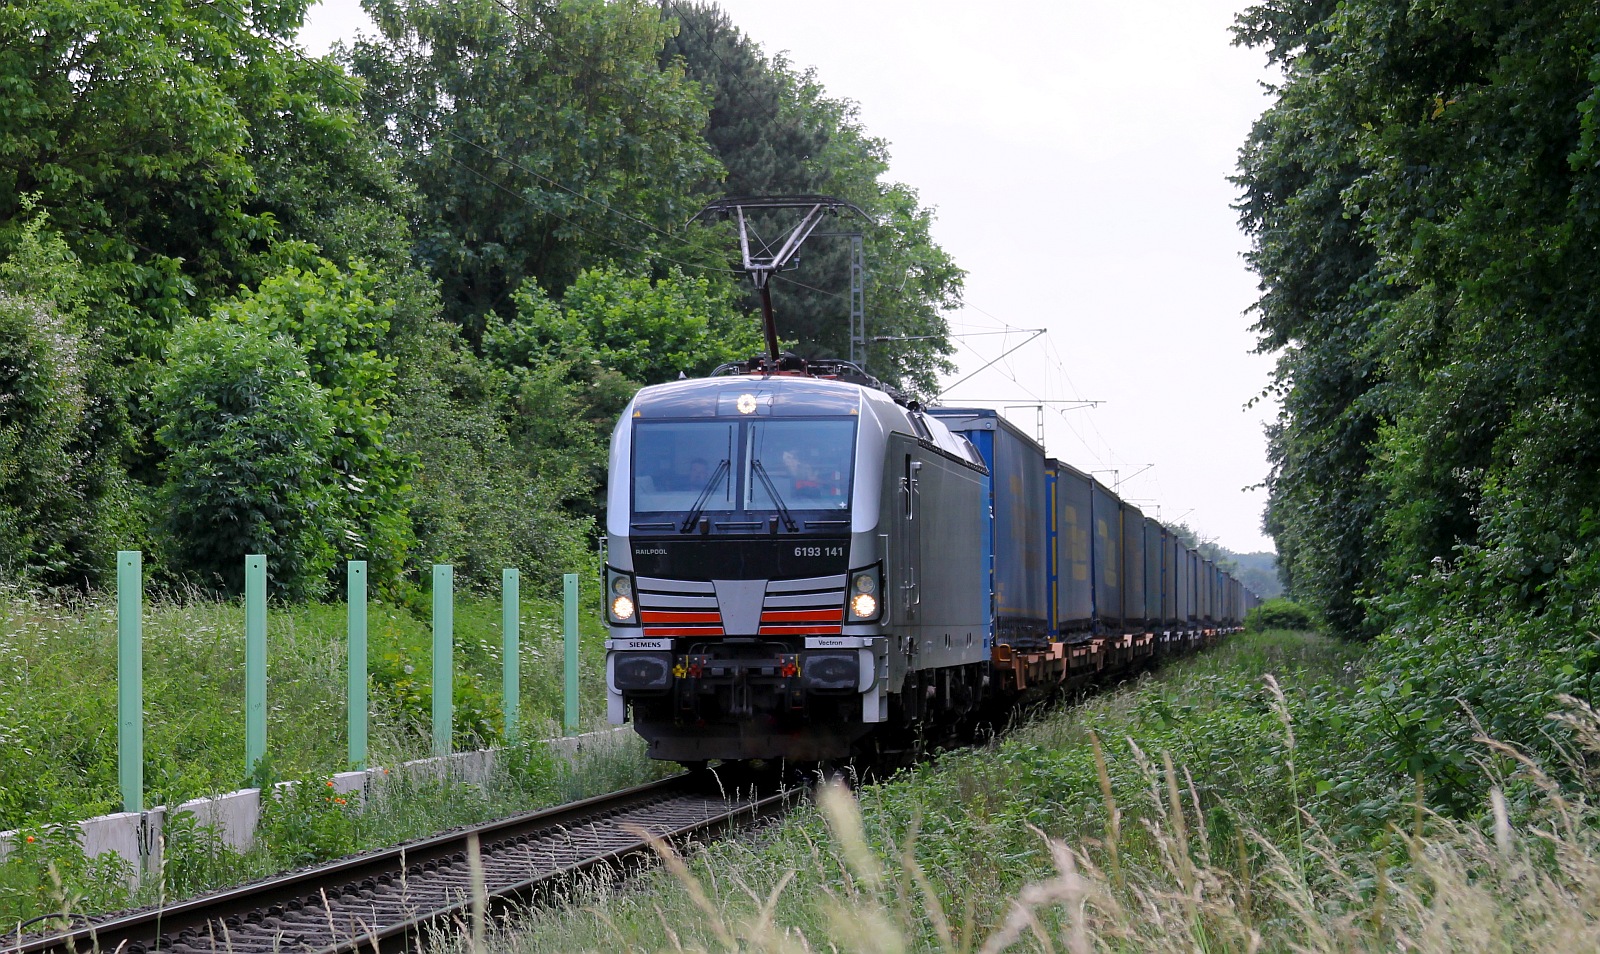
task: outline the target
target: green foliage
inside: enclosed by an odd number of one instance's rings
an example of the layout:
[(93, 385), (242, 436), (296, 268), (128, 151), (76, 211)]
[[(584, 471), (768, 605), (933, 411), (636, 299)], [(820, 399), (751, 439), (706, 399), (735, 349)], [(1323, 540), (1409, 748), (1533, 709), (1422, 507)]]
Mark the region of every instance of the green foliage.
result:
[[(1262, 5), (1243, 14), (1239, 36), (1285, 65), (1286, 79), (1243, 153), (1241, 209), (1265, 292), (1258, 306), (1262, 350), (1280, 352), (1276, 383), (1284, 411), (1271, 433), (1270, 517), (1291, 591), (1339, 633), (1377, 637), (1366, 683), (1348, 717), (1370, 780), (1420, 777), (1432, 801), (1460, 814), (1481, 806), (1487, 781), (1476, 768), (1483, 731), (1559, 762), (1546, 718), (1562, 692), (1592, 699), (1594, 594), (1600, 525), (1600, 360), (1594, 326), (1600, 281), (1591, 259), (1600, 239), (1600, 169), (1592, 160), (1599, 7), (1561, 0), (1502, 5), (1358, 1)], [(1345, 779), (1374, 811), (1386, 810), (1368, 783)], [(1578, 772), (1555, 771), (1569, 785)]]
[(579, 0), (545, 4), (483, 0), (372, 0), (367, 5), (382, 36), (358, 42), (346, 55), (352, 71), (368, 84), (364, 103), (369, 125), (384, 135), (419, 197), (414, 224), (418, 257), (441, 283), (446, 315), (476, 342), (489, 315), (511, 316), (513, 294), (527, 279), (559, 292), (595, 261), (625, 253), (648, 265), (662, 256), (710, 265), (702, 228), (673, 232), (703, 204), (696, 186), (715, 175), (716, 165), (700, 136), (707, 109), (698, 89), (675, 68), (662, 68), (656, 60), (666, 32), (651, 4)]
[(1587, 539), (1576, 516), (1596, 503), (1594, 403), (1600, 395), (1591, 325), (1598, 281), (1589, 262), (1600, 227), (1600, 173), (1588, 157), (1599, 12), (1590, 4), (1546, 0), (1491, 9), (1462, 3), (1420, 8), (1390, 0), (1338, 4), (1303, 3), (1254, 7), (1241, 17), (1240, 40), (1266, 48), (1288, 71), (1274, 106), (1261, 118), (1242, 157), (1242, 220), (1256, 242), (1251, 258), (1264, 283), (1258, 308), (1262, 350), (1280, 352), (1276, 385), (1284, 412), (1271, 434), (1271, 526), (1292, 588), (1342, 633), (1370, 635), (1385, 627), (1388, 607), (1435, 561), (1452, 562), (1464, 546), (1514, 547), (1535, 567), (1556, 566), (1550, 556)]
[(286, 3), (263, 8), (254, 33), (223, 5), (192, 6), (171, 2), (30, 0), (6, 5), (0, 13), (0, 83), (9, 105), (0, 121), (0, 223), (18, 215), (17, 197), (37, 193), (77, 252), (132, 304), (108, 315), (117, 332), (143, 354), (156, 354), (160, 339), (149, 337), (187, 316), (191, 297), (216, 293), (256, 239), (271, 234), (271, 220), (244, 209), (254, 180), (244, 155), (250, 134), (237, 94), (282, 68), (268, 38), (288, 35), (299, 23), (304, 4)]
[(119, 434), (126, 425), (111, 394), (119, 378), (85, 325), (91, 292), (78, 260), (58, 233), (49, 229), (49, 215), (38, 211), (20, 230), (10, 256), (0, 263), (0, 565), (12, 576), (54, 585), (92, 585), (110, 564), (119, 542), (135, 537), (140, 523), (133, 492), (118, 467)]
[(243, 557), (254, 552), (267, 555), (270, 591), (294, 599), (323, 593), (336, 556), (325, 533), (325, 518), (336, 513), (335, 472), (331, 462), (336, 436), (327, 392), (313, 381), (303, 352), (291, 341), (242, 324), (215, 320), (192, 323), (175, 335), (169, 363), (156, 384), (154, 395), (161, 424), (156, 436), (169, 453), (163, 467), (167, 480), (163, 493), (169, 572), (209, 585), (215, 580), (226, 593), (243, 592)]
[(15, 297), (0, 290), (0, 566), (16, 577), (33, 570), (46, 573), (62, 570), (72, 557), (67, 548), (81, 514), (81, 489), (76, 476), (83, 457), (75, 439), (85, 413), (81, 335), (68, 316), (62, 316), (51, 303)]
[(485, 351), (505, 367), (524, 369), (546, 360), (594, 362), (630, 381), (651, 385), (682, 376), (701, 377), (723, 362), (742, 359), (763, 347), (759, 325), (734, 307), (731, 288), (704, 277), (690, 278), (675, 269), (659, 280), (628, 273), (614, 266), (583, 271), (563, 293), (558, 307), (538, 286), (526, 286), (515, 295), (516, 317), (485, 337)]
[[(1041, 716), (990, 746), (948, 752), (880, 784), (858, 786), (860, 849), (852, 852), (850, 829), (813, 801), (797, 808), (763, 840), (729, 839), (685, 859), (707, 902), (666, 872), (650, 875), (640, 891), (598, 890), (559, 913), (526, 920), (514, 951), (709, 948), (783, 951), (799, 941), (846, 950), (972, 950), (1026, 903), (1043, 937), (1076, 928), (1101, 931), (1104, 950), (1251, 950), (1250, 940), (1226, 946), (1178, 902), (1195, 897), (1177, 885), (1146, 896), (1170, 898), (1173, 923), (1187, 924), (1210, 944), (1149, 941), (1145, 929), (1180, 935), (1182, 926), (1155, 927), (1154, 906), (1127, 901), (1136, 887), (1177, 881), (1181, 866), (1210, 866), (1221, 877), (1195, 879), (1190, 890), (1207, 898), (1242, 879), (1250, 886), (1221, 903), (1257, 926), (1254, 941), (1294, 946), (1302, 919), (1269, 901), (1267, 886), (1306, 864), (1319, 891), (1329, 881), (1306, 840), (1296, 838), (1298, 819), (1325, 772), (1336, 768), (1343, 741), (1325, 716), (1351, 696), (1346, 668), (1360, 650), (1325, 637), (1280, 633), (1236, 637), (1215, 650)], [(1059, 839), (1078, 854), (1069, 877), (1063, 875), (1045, 838)], [(1066, 898), (1066, 913), (1043, 908), (1043, 898)], [(1277, 673), (1281, 702), (1260, 677)], [(1358, 841), (1340, 847), (1365, 857), (1369, 846)], [(1175, 766), (1169, 795), (1164, 758)], [(1043, 881), (1051, 887), (1024, 892), (1026, 885)]]
[(496, 750), (493, 773), (476, 783), (429, 771), (381, 770), (362, 792), (336, 793), (327, 775), (305, 775), (266, 794), (254, 846), (244, 853), (228, 847), (216, 827), (201, 824), (190, 812), (169, 812), (162, 825), (163, 861), (159, 882), (147, 879), (137, 892), (129, 891), (130, 866), (112, 852), (86, 861), (76, 839), (77, 829), (28, 829), (0, 865), (0, 923), (10, 924), (48, 912), (95, 913), (144, 904), (166, 904), (219, 888), (233, 887), (299, 867), (434, 834), (440, 831), (614, 791), (660, 777), (660, 767), (646, 759), (637, 738), (595, 743), (575, 759), (558, 758), (544, 744), (532, 743)]
[[(476, 582), (491, 582), (507, 562), (541, 573), (580, 564), (605, 465), (605, 430), (634, 387), (757, 352), (760, 342), (743, 285), (725, 269), (731, 238), (724, 225), (684, 224), (721, 186), (742, 191), (838, 191), (881, 219), (867, 239), (875, 334), (940, 334), (961, 275), (926, 234), (930, 216), (906, 187), (884, 183), (887, 149), (861, 129), (852, 107), (758, 50), (709, 7), (683, 13), (685, 26), (641, 0), (370, 0), (380, 35), (316, 61), (291, 46), (308, 3), (284, 0), (249, 7), (112, 0), (21, 0), (0, 10), (0, 285), (5, 368), (38, 367), (26, 388), (10, 370), (0, 435), (0, 547), (7, 572), (37, 585), (99, 585), (117, 548), (143, 547), (168, 577), (235, 586), (234, 555), (248, 549), (303, 555), (273, 568), (296, 580), (279, 593), (315, 593), (329, 554), (367, 558), (380, 591), (399, 597), (421, 558), (459, 560)], [(248, 373), (241, 362), (199, 357), (196, 317), (285, 338), (302, 352), (315, 397), (280, 367), (264, 373), (296, 416), (272, 432), (268, 405), (250, 422), (218, 395), (191, 400), (173, 382)], [(779, 307), (808, 352), (844, 353), (838, 304), (799, 290)], [(930, 388), (948, 341), (890, 344), (873, 363), (878, 374)], [(807, 248), (834, 278), (845, 273), (842, 243)], [(689, 41), (695, 17), (717, 19), (711, 48)], [(282, 444), (257, 467), (247, 459), (262, 442)]]
[(293, 868), (353, 853), (360, 847), (354, 819), (360, 812), (359, 796), (339, 793), (330, 777), (303, 779), (293, 786), (275, 786), (270, 794), (263, 792), (260, 821), (256, 836), (277, 847), (278, 855)]
[(1244, 622), (1246, 630), (1252, 632), (1264, 632), (1274, 630), (1307, 631), (1315, 628), (1314, 621), (1309, 611), (1299, 604), (1289, 600), (1280, 598), (1267, 600), (1247, 613)]
[[(321, 390), (333, 429), (327, 451), (331, 474), (323, 472), (329, 506), (317, 516), (321, 531), (342, 558), (368, 560), (371, 578), (387, 589), (397, 584), (413, 539), (406, 508), (413, 463), (391, 446), (389, 439), (397, 360), (383, 352), (396, 302), (382, 295), (381, 278), (358, 261), (344, 271), (323, 260), (313, 272), (291, 267), (217, 309), (215, 318), (270, 336), (283, 336), (299, 344), (312, 380)], [(308, 484), (315, 475), (308, 470), (300, 479)]]
[(75, 826), (49, 827), (30, 826), (16, 832), (10, 850), (0, 868), (0, 918), (13, 925), (24, 916), (36, 916), (40, 913), (83, 915), (82, 904), (86, 897), (93, 897), (105, 910), (126, 906), (130, 896), (128, 885), (133, 872), (130, 864), (112, 851), (87, 859), (83, 851), (81, 830)]
[(288, 46), (309, 5), (303, 0), (253, 4), (245, 17), (238, 5), (114, 0), (23, 0), (0, 11), (0, 88), (8, 105), (0, 120), (0, 241), (19, 212), (19, 197), (36, 193), (102, 290), (94, 326), (109, 331), (119, 351), (148, 360), (158, 358), (167, 332), (241, 284), (254, 284), (253, 260), (275, 238), (312, 239), (339, 255), (361, 253), (394, 259), (399, 222), (382, 210), (400, 194), (348, 108), (354, 95), (332, 64), (304, 62)]
[(589, 500), (604, 468), (604, 458), (575, 450), (573, 444), (585, 449), (593, 428), (586, 418), (570, 413), (579, 396), (559, 378), (541, 374), (537, 380), (550, 383), (542, 402), (534, 401), (539, 421), (575, 435), (557, 446), (548, 433), (514, 444), (503, 416), (508, 383), (469, 354), (447, 353), (446, 359), (403, 380), (397, 395), (394, 426), (396, 449), (418, 463), (410, 495), (410, 514), (418, 541), (417, 551), (431, 561), (453, 564), (460, 580), (482, 588), (497, 586), (503, 567), (517, 567), (531, 584), (551, 588), (562, 573), (584, 564), (593, 525), (591, 519), (571, 515), (564, 505)]
[[(419, 734), (431, 726), (432, 701), (431, 642), (416, 640), (399, 644), (370, 660), (370, 683), (379, 703)], [(492, 746), (502, 742), (503, 711), (498, 699), (492, 699), (475, 671), (468, 670), (452, 677), (453, 745), (457, 750)]]
[(655, 280), (612, 267), (583, 271), (557, 301), (531, 283), (516, 294), (516, 314), (507, 322), (492, 321), (482, 341), (496, 387), (504, 390), (507, 403), (507, 433), (526, 465), (574, 511), (587, 516), (598, 511), (596, 497), (604, 479), (611, 427), (639, 385), (709, 373), (717, 364), (746, 357), (762, 348), (759, 328), (734, 307), (728, 286), (705, 278), (692, 278), (675, 271)]
[[(114, 608), (108, 598), (68, 605), (46, 603), (0, 590), (0, 707), (10, 714), (0, 727), (0, 830), (87, 818), (115, 810), (120, 801), (116, 747), (116, 649)], [(243, 778), (243, 609), (237, 601), (150, 599), (145, 620), (146, 804), (167, 805), (240, 787)], [(342, 604), (273, 605), (268, 614), (270, 657), (268, 755), (278, 779), (346, 769), (344, 649), (347, 608)], [(431, 753), (431, 718), (425, 695), (404, 704), (389, 691), (385, 666), (400, 658), (414, 665), (414, 688), (425, 691), (430, 674), (430, 624), (400, 605), (373, 600), (368, 607), (369, 658), (373, 669), (369, 739), (372, 764), (393, 765)], [(499, 600), (458, 590), (455, 609), (455, 680), (465, 717), (458, 721), (457, 744), (464, 748), (499, 736), (502, 668)], [(522, 718), (528, 738), (558, 733), (563, 710), (561, 604), (539, 597), (551, 584), (524, 574), (521, 627)], [(602, 717), (605, 694), (603, 632), (596, 588), (585, 584), (581, 612), (580, 687), (585, 724)]]

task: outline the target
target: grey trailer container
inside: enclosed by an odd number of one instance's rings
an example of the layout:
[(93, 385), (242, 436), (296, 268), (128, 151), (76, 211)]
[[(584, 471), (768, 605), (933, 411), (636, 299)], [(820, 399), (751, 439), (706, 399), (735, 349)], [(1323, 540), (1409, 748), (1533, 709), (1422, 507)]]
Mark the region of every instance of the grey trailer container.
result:
[(1091, 481), (1091, 536), (1094, 588), (1094, 606), (1097, 623), (1102, 627), (1117, 629), (1122, 626), (1121, 533), (1121, 500), (1097, 481)]
[(1127, 627), (1142, 628), (1145, 615), (1145, 525), (1147, 520), (1138, 508), (1123, 501), (1122, 508), (1122, 561), (1123, 597), (1122, 616)]
[(1215, 580), (1215, 566), (1212, 561), (1201, 558), (1199, 616), (1202, 620), (1213, 620), (1215, 616), (1214, 604)]
[(1022, 648), (1042, 648), (1048, 640), (1050, 619), (1047, 537), (1046, 470), (1044, 451), (1039, 445), (992, 409), (935, 408), (927, 411), (954, 432), (965, 435), (990, 469), (989, 492), (992, 515), (992, 568), (996, 642)]
[(1164, 539), (1164, 530), (1155, 519), (1147, 517), (1145, 523), (1144, 551), (1145, 555), (1145, 610), (1143, 614), (1148, 627), (1156, 628), (1163, 620), (1162, 604), (1163, 582), (1161, 570)]
[(1180, 544), (1177, 551), (1178, 575), (1178, 618), (1180, 625), (1187, 627), (1193, 612), (1193, 585), (1192, 552)]
[(1178, 556), (1182, 551), (1182, 544), (1178, 542), (1178, 535), (1163, 527), (1162, 534), (1162, 618), (1168, 626), (1175, 626), (1181, 618), (1178, 614), (1178, 587), (1182, 580), (1182, 569), (1178, 564)]
[(1199, 604), (1200, 580), (1200, 558), (1198, 552), (1194, 550), (1187, 550), (1186, 554), (1188, 598), (1187, 607), (1187, 618), (1192, 624), (1199, 622), (1201, 609)]
[(1062, 461), (1050, 460), (1045, 468), (1050, 486), (1051, 516), (1054, 537), (1053, 552), (1054, 558), (1050, 574), (1055, 608), (1054, 623), (1057, 634), (1065, 639), (1092, 632), (1094, 620), (1093, 548), (1091, 538), (1091, 477)]

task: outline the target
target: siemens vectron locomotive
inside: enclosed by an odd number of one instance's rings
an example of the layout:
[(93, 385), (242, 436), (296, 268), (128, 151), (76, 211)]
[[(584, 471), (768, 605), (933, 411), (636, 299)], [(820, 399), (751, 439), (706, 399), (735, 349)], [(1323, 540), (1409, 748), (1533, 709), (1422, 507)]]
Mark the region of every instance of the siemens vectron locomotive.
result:
[(806, 363), (787, 357), (776, 373), (760, 362), (724, 367), (711, 377), (643, 388), (627, 407), (612, 436), (608, 498), (607, 677), (610, 721), (632, 720), (656, 757), (695, 765), (711, 759), (827, 761), (941, 740), (998, 717), (1023, 693), (1075, 685), (1139, 666), (1236, 626), (1256, 597), (1091, 478), (1056, 460), (992, 410), (944, 408), (924, 410), (895, 396), (846, 362)]

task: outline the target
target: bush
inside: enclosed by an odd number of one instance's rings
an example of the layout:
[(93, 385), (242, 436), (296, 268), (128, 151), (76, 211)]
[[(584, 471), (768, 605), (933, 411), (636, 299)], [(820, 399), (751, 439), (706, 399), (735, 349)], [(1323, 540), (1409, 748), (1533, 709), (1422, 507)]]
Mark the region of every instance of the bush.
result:
[(1270, 630), (1290, 630), (1303, 631), (1315, 629), (1315, 622), (1309, 610), (1300, 604), (1287, 599), (1269, 599), (1248, 612), (1245, 618), (1245, 626), (1248, 631), (1259, 632)]
[(125, 445), (126, 420), (119, 418), (115, 396), (126, 388), (85, 329), (89, 290), (78, 261), (40, 213), (22, 225), (7, 259), (0, 263), (0, 566), (9, 576), (51, 585), (92, 586), (113, 564), (117, 545), (130, 545), (142, 528), (130, 484), (117, 459)]
[(72, 439), (83, 414), (84, 397), (79, 357), (79, 336), (51, 304), (12, 296), (0, 290), (0, 564), (15, 575), (27, 567), (57, 567), (67, 558), (62, 548), (81, 497), (73, 477), (81, 460)]
[(456, 399), (439, 377), (425, 372), (407, 381), (396, 409), (396, 447), (420, 463), (412, 490), (411, 514), (421, 551), (431, 560), (455, 565), (459, 580), (478, 587), (497, 587), (503, 567), (519, 567), (526, 581), (553, 586), (563, 573), (585, 564), (592, 521), (570, 515), (561, 505), (574, 484), (559, 460), (536, 472), (511, 443), (505, 426), (492, 406)]
[(171, 454), (164, 463), (167, 560), (174, 573), (234, 593), (242, 592), (244, 555), (260, 552), (268, 557), (270, 590), (276, 595), (298, 599), (322, 593), (336, 556), (329, 542), (334, 514), (333, 424), (325, 391), (312, 381), (304, 355), (291, 341), (231, 322), (199, 321), (177, 332), (167, 364), (156, 381), (157, 439)]
[(391, 592), (398, 582), (414, 539), (408, 514), (409, 488), (415, 465), (388, 440), (397, 361), (384, 353), (396, 302), (380, 294), (380, 277), (358, 261), (345, 270), (319, 259), (313, 271), (289, 266), (216, 310), (216, 319), (286, 337), (300, 348), (311, 380), (326, 393), (325, 409), (332, 426), (328, 460), (336, 478), (326, 486), (328, 508), (320, 518), (324, 534), (343, 557), (368, 560), (370, 577), (380, 592)]

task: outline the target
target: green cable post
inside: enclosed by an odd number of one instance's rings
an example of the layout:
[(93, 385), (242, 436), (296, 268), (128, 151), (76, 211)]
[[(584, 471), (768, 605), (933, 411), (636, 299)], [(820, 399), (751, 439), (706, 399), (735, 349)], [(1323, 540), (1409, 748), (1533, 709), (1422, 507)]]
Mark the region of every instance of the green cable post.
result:
[(576, 734), (579, 725), (578, 702), (578, 574), (564, 574), (564, 604), (563, 625), (565, 656), (565, 728), (567, 735)]
[(452, 749), (453, 713), (452, 701), (453, 689), (452, 647), (453, 639), (453, 567), (449, 565), (433, 565), (433, 646), (432, 669), (432, 718), (433, 752), (435, 756), (449, 755)]
[(142, 551), (119, 551), (117, 562), (118, 698), (118, 767), (124, 812), (143, 812), (142, 616)]
[(266, 557), (260, 553), (245, 556), (246, 668), (246, 713), (245, 776), (252, 779), (266, 753), (267, 730)]
[(368, 702), (367, 617), (367, 561), (349, 561), (347, 567), (347, 624), (348, 640), (347, 663), (347, 720), (348, 762), (351, 770), (365, 770), (367, 761)]
[(512, 568), (505, 568), (502, 575), (503, 688), (504, 736), (507, 744), (516, 744), (519, 736), (520, 668), (520, 618), (519, 571)]

